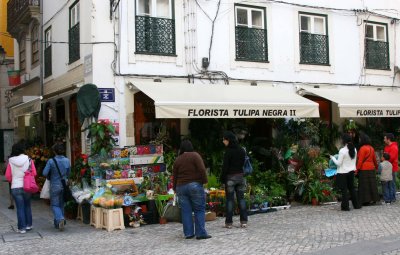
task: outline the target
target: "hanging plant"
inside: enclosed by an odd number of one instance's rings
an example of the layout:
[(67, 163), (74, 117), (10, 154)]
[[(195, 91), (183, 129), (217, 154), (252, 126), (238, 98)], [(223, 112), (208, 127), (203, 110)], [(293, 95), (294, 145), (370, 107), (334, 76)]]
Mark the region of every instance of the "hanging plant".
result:
[(113, 148), (116, 144), (113, 135), (115, 135), (115, 129), (113, 125), (108, 121), (102, 121), (95, 123), (90, 124), (87, 129), (90, 131), (88, 136), (91, 140), (91, 156), (99, 155), (102, 157), (106, 157), (107, 155)]

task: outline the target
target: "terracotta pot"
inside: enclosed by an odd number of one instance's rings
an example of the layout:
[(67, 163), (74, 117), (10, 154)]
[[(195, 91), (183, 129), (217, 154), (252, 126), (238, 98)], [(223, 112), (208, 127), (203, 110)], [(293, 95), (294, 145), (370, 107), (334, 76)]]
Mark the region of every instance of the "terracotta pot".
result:
[(312, 198), (311, 203), (313, 206), (317, 206), (319, 203), (317, 199), (316, 198)]
[(167, 224), (167, 219), (163, 217), (160, 217), (159, 222), (161, 224)]

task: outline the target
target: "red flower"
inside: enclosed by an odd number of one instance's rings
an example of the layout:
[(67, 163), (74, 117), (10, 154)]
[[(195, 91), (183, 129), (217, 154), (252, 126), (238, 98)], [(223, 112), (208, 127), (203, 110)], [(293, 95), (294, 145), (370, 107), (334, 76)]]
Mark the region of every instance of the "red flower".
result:
[(82, 168), (80, 172), (81, 173), (81, 177), (83, 177), (86, 172), (86, 168)]
[(322, 190), (323, 195), (325, 196), (329, 196), (330, 195), (330, 191), (328, 190)]

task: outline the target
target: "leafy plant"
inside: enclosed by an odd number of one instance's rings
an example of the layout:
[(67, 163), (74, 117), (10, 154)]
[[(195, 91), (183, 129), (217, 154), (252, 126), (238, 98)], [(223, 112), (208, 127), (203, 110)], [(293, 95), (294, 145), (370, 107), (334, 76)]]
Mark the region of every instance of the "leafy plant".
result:
[(98, 154), (103, 157), (106, 157), (107, 155), (113, 148), (116, 144), (113, 135), (115, 135), (115, 129), (111, 122), (105, 121), (101, 121), (93, 123), (88, 126), (89, 133), (88, 137), (91, 138), (92, 143), (91, 144), (91, 155), (95, 155)]
[(208, 180), (207, 187), (208, 189), (213, 188), (219, 188), (221, 185), (218, 180), (217, 176), (212, 173), (208, 176)]
[(163, 212), (164, 208), (166, 205), (167, 204), (167, 200), (161, 199), (160, 197), (156, 196), (154, 201), (156, 206), (157, 211), (159, 216), (161, 217), (163, 216)]

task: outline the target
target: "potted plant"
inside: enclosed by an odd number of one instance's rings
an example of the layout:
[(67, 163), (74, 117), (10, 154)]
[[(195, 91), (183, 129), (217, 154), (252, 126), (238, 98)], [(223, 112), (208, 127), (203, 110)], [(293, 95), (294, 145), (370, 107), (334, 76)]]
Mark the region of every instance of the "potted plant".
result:
[(314, 180), (313, 182), (309, 183), (306, 193), (307, 194), (305, 198), (306, 198), (306, 202), (310, 203), (313, 205), (318, 205), (323, 198), (323, 192), (322, 194), (323, 186), (319, 180)]
[(88, 137), (92, 139), (91, 148), (91, 155), (99, 155), (102, 157), (106, 157), (108, 153), (112, 150), (116, 143), (113, 136), (116, 134), (114, 126), (108, 121), (103, 120), (101, 121), (90, 124), (86, 130), (89, 130), (89, 134)]
[(159, 223), (162, 224), (166, 224), (167, 222), (167, 221), (163, 216), (163, 211), (165, 206), (167, 202), (168, 201), (163, 199), (163, 198), (156, 196), (154, 201), (156, 206), (157, 212), (159, 216)]

